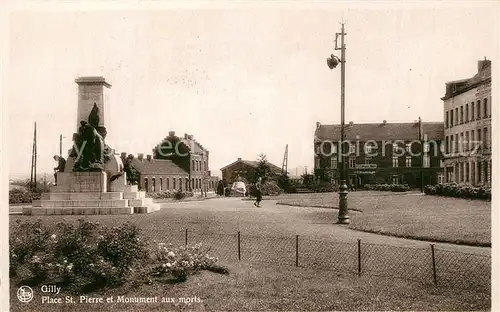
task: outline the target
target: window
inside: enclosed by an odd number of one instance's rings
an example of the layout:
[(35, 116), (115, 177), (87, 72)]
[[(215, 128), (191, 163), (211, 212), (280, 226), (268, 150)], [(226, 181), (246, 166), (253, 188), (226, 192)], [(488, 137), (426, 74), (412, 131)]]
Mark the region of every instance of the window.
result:
[(466, 163), (465, 166), (465, 182), (469, 182), (469, 176), (470, 170), (469, 163)]
[(483, 130), (484, 143), (483, 145), (486, 150), (488, 147), (488, 129), (485, 127)]
[(194, 189), (195, 185), (194, 178), (192, 178), (191, 181), (191, 189)]
[(428, 155), (424, 155), (423, 158), (423, 167), (425, 168), (429, 168), (430, 166), (430, 156)]
[(454, 151), (454, 137), (452, 134), (449, 139), (450, 139), (450, 142), (449, 153), (453, 153)]
[(471, 104), (471, 119), (469, 120), (473, 121), (475, 118), (475, 105), (473, 101)]
[(411, 153), (411, 143), (406, 143), (406, 151), (407, 153)]
[(392, 148), (393, 146), (393, 154), (397, 152), (398, 148), (398, 144), (397, 143), (393, 143)]
[(449, 128), (449, 112), (446, 112), (445, 115), (445, 127), (448, 128)]
[(480, 150), (482, 146), (483, 142), (482, 141), (481, 129), (477, 129), (477, 142), (479, 147), (477, 148)]
[(350, 144), (349, 149), (349, 154), (355, 154), (356, 152), (356, 145), (354, 144)]
[(459, 152), (463, 152), (464, 150), (464, 133), (462, 133), (464, 132), (460, 133), (460, 143)]
[(481, 182), (482, 181), (481, 174), (482, 172), (481, 163), (479, 160), (477, 163), (478, 182)]
[(354, 157), (350, 157), (349, 160), (349, 168), (355, 168), (356, 160)]
[(370, 157), (365, 157), (365, 164), (371, 164), (372, 162), (372, 158)]
[(459, 151), (459, 139), (458, 134), (455, 134), (455, 142), (454, 151), (457, 152)]
[(483, 101), (483, 118), (487, 118), (488, 116), (488, 103), (487, 98), (484, 98)]
[(479, 99), (477, 102), (477, 119), (481, 119), (481, 103)]
[(195, 169), (195, 162), (196, 161), (192, 160), (192, 166), (191, 170), (194, 171)]
[(168, 178), (166, 178), (166, 188), (167, 190), (170, 189), (170, 184), (169, 186), (170, 182), (169, 184), (170, 179)]
[(455, 108), (455, 125), (458, 125), (459, 123), (459, 112), (458, 108), (459, 107)]
[(460, 182), (463, 182), (464, 181), (465, 173), (464, 175), (465, 171), (465, 165), (464, 163), (460, 163)]
[(467, 103), (465, 106), (465, 122), (468, 123), (469, 121), (469, 106)]
[(376, 147), (372, 144), (367, 144), (369, 143), (365, 144), (364, 148), (365, 152), (365, 154), (367, 154), (371, 155), (376, 149)]
[(430, 151), (430, 147), (428, 142), (424, 142), (423, 145), (423, 151), (424, 153), (428, 153)]
[(182, 190), (182, 180), (183, 179), (179, 178), (179, 189)]
[(189, 178), (185, 178), (185, 190), (188, 191), (189, 189), (189, 181), (190, 183)]
[(447, 135), (445, 138), (445, 152), (447, 155), (449, 151), (448, 147), (449, 149), (449, 138)]
[(319, 169), (320, 167), (320, 159), (319, 158), (315, 158), (315, 165), (314, 165), (316, 169)]
[(460, 108), (460, 124), (463, 124), (464, 122), (464, 109), (462, 105)]
[(411, 156), (407, 156), (406, 159), (406, 167), (411, 167), (412, 165), (412, 158)]
[(450, 127), (453, 127), (454, 123), (454, 118), (452, 117), (454, 117), (453, 113), (453, 109), (451, 110), (450, 111)]
[(399, 179), (400, 181), (399, 176), (393, 176), (392, 179), (392, 184), (399, 184)]
[(163, 190), (163, 180), (164, 179), (160, 178), (160, 192), (164, 191)]
[(473, 130), (471, 130), (470, 137), (470, 143), (469, 145), (471, 150), (472, 148), (472, 151), (475, 147), (475, 131)]
[(145, 178), (144, 181), (145, 191), (148, 192), (149, 192), (148, 178)]
[(398, 167), (398, 157), (393, 157), (392, 160), (393, 167)]
[(338, 161), (336, 156), (332, 156), (331, 159), (330, 164), (330, 168), (333, 169), (337, 169), (337, 161)]
[(464, 140), (465, 151), (469, 151), (470, 149), (469, 135), (469, 131), (468, 130), (465, 134), (465, 142)]
[(173, 178), (173, 189), (176, 189), (176, 180), (177, 179)]

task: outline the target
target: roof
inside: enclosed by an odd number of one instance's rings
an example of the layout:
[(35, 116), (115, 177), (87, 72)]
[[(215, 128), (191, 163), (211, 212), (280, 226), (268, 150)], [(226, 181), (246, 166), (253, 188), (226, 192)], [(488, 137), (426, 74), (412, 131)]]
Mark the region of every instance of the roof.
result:
[[(237, 163), (242, 163), (252, 167), (257, 168), (259, 163), (258, 161), (252, 161), (248, 160), (238, 159), (238, 160), (221, 168), (220, 170), (223, 170), (234, 165), (239, 164)], [(281, 171), (281, 168), (269, 162), (267, 163), (270, 165), (271, 169), (273, 169)]]
[[(485, 60), (483, 61), (479, 61), (478, 68), (478, 72), (471, 78), (452, 81), (446, 83), (446, 93), (441, 99), (443, 101), (456, 96), (474, 88), (479, 85), (486, 82), (491, 81), (491, 60)], [(455, 86), (455, 91), (453, 91), (453, 86)]]
[(188, 173), (181, 168), (170, 160), (156, 159), (152, 159), (150, 160), (146, 159), (140, 160), (137, 158), (132, 159), (132, 165), (142, 174), (186, 174)]
[[(357, 140), (362, 141), (373, 140), (377, 141), (404, 140), (419, 140), (419, 122), (412, 122), (410, 123), (373, 123), (353, 124), (352, 126), (348, 124), (345, 125), (345, 140)], [(337, 123), (336, 125), (320, 125), (315, 132), (315, 139), (322, 141), (328, 140), (333, 141), (337, 141), (340, 139), (341, 127)], [(427, 135), (427, 139), (442, 140), (444, 137), (444, 122), (422, 122), (422, 131), (424, 136)]]

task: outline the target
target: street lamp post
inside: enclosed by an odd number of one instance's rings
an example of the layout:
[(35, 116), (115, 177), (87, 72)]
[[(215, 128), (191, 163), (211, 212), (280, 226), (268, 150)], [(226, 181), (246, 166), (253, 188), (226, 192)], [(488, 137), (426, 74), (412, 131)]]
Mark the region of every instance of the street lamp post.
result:
[[(345, 131), (345, 48), (344, 37), (346, 35), (343, 22), (341, 32), (342, 33), (336, 33), (335, 40), (335, 50), (341, 50), (341, 56), (340, 60), (332, 54), (327, 60), (327, 63), (330, 69), (335, 68), (340, 62), (341, 66), (341, 136), (339, 144), (339, 150), (340, 172), (339, 203), (338, 224), (350, 224), (350, 218), (348, 214), (347, 195), (348, 194), (346, 181), (345, 162), (343, 158)], [(338, 37), (341, 36), (341, 46), (338, 48)]]

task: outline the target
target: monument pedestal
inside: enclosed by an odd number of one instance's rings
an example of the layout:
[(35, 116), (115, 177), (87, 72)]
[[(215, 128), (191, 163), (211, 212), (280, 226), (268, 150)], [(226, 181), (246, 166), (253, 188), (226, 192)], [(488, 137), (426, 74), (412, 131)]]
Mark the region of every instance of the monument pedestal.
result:
[(109, 183), (106, 172), (62, 172), (57, 174), (58, 181), (58, 185), (51, 188), (50, 193), (43, 193), (41, 199), (33, 202), (32, 207), (23, 207), (23, 214), (28, 215), (100, 215), (121, 214), (148, 213), (159, 210), (159, 204), (155, 204), (151, 198), (146, 198), (145, 193), (138, 190), (136, 185), (126, 185), (126, 179), (125, 174)]

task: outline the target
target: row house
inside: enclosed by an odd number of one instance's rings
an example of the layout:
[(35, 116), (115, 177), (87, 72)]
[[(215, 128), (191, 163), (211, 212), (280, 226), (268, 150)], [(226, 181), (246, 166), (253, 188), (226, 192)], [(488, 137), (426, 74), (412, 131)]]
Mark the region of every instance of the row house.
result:
[(475, 185), (491, 185), (491, 116), (492, 110), (491, 87), (491, 60), (479, 60), (477, 72), (472, 78), (453, 81), (446, 83), (446, 91), (445, 96), (441, 98), (443, 102), (445, 121), (445, 156), (444, 161), (446, 182), (468, 183)]
[(442, 122), (424, 122), (390, 123), (383, 121), (382, 123), (346, 124), (343, 151), (343, 155), (339, 155), (339, 145), (341, 129), (341, 125), (322, 125), (317, 122), (314, 141), (315, 160), (314, 173), (318, 179), (339, 183), (340, 173), (340, 163), (343, 159), (347, 174), (346, 181), (349, 187), (361, 188), (368, 184), (407, 184), (413, 187), (438, 183), (444, 180), (442, 164), (442, 146), (444, 126)]

